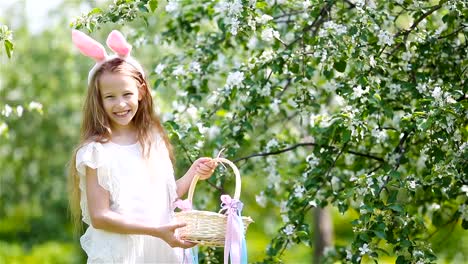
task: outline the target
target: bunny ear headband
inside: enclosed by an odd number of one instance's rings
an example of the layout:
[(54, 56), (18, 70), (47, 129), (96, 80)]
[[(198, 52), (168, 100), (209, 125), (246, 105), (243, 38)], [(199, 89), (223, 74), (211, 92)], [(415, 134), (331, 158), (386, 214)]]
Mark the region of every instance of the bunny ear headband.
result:
[(90, 71), (88, 75), (88, 86), (91, 81), (94, 75), (99, 68), (106, 62), (116, 58), (120, 58), (134, 67), (144, 76), (144, 72), (142, 66), (135, 59), (130, 56), (130, 53), (132, 49), (132, 45), (128, 44), (123, 35), (117, 30), (113, 30), (109, 35), (106, 42), (108, 47), (116, 54), (108, 56), (105, 49), (101, 44), (84, 33), (73, 29), (72, 32), (72, 40), (75, 45), (81, 52), (84, 55), (91, 58), (97, 62)]

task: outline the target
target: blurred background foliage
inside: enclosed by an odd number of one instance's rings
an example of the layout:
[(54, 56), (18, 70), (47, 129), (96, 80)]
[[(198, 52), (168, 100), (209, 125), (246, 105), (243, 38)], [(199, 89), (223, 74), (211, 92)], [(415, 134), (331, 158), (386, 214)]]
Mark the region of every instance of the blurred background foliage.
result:
[[(49, 13), (48, 19), (55, 22), (48, 24), (39, 32), (31, 32), (23, 1), (18, 1), (1, 12), (0, 25), (7, 25), (14, 33), (14, 49), (11, 58), (2, 50), (0, 70), (0, 106), (11, 105), (14, 109), (9, 117), (1, 116), (8, 127), (8, 131), (0, 135), (0, 263), (83, 263), (85, 259), (77, 238), (73, 236), (67, 209), (66, 178), (68, 161), (78, 138), (81, 107), (83, 103), (87, 72), (93, 63), (82, 55), (72, 46), (70, 36), (70, 24), (75, 16), (81, 15), (77, 11), (92, 7), (108, 7), (108, 2), (98, 3), (91, 1), (74, 1), (64, 1)], [(255, 201), (255, 194), (265, 187), (265, 181), (259, 180), (263, 173), (252, 171), (243, 177), (243, 200), (246, 205), (246, 213), (257, 221), (248, 229), (249, 261), (261, 261), (272, 236), (276, 234), (281, 224), (279, 207), (262, 208)], [(450, 224), (433, 233), (431, 241), (439, 263), (463, 262), (468, 250), (468, 236), (458, 224)], [(152, 71), (160, 60), (169, 53), (176, 52), (177, 47), (164, 47), (156, 50), (151, 43), (142, 43), (134, 48), (134, 54), (150, 72), (150, 78), (154, 84), (157, 78)], [(343, 215), (333, 208), (334, 241), (339, 244), (349, 244), (353, 237), (351, 221), (358, 217), (358, 212), (351, 210)], [(125, 28), (133, 28), (128, 33), (129, 43), (135, 43), (141, 35), (155, 35), (162, 30), (158, 25), (164, 24), (164, 16), (156, 14), (147, 21), (140, 19), (126, 24)], [(303, 244), (286, 249), (283, 261), (287, 263), (312, 263), (312, 248)], [(176, 138), (174, 142), (178, 155), (176, 173), (181, 176), (195, 155), (213, 156), (214, 152), (202, 151), (190, 154)], [(162, 113), (170, 111), (170, 103), (176, 95), (172, 90), (157, 86), (155, 98)], [(94, 38), (103, 41), (110, 30), (123, 26), (110, 23), (101, 25), (101, 29), (93, 33)], [(217, 210), (217, 201), (207, 201), (203, 194), (195, 198), (208, 209)], [(291, 168), (294, 164), (286, 162), (281, 174), (298, 173), (304, 168)], [(196, 193), (204, 194), (214, 191), (208, 184), (200, 185)], [(256, 150), (254, 146), (246, 146), (236, 154), (243, 156)], [(395, 262), (395, 257), (382, 257), (381, 262)], [(218, 142), (214, 142), (206, 144), (206, 149), (212, 150)], [(30, 107), (30, 102), (39, 102), (43, 108)], [(248, 172), (249, 163), (243, 163), (243, 170)], [(225, 186), (232, 186), (233, 182), (228, 179)], [(25, 112), (21, 111), (15, 106), (24, 106)], [(188, 130), (187, 133), (198, 133), (198, 130)], [(279, 159), (287, 159), (285, 154)], [(147, 23), (154, 26), (147, 27)]]

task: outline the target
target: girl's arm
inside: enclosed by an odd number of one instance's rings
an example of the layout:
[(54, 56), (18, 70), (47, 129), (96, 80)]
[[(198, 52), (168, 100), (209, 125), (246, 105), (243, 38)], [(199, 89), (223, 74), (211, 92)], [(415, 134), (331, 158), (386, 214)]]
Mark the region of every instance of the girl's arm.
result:
[(172, 247), (177, 247), (186, 248), (193, 247), (195, 244), (178, 239), (174, 233), (176, 229), (185, 226), (185, 223), (171, 224), (161, 226), (157, 226), (148, 222), (139, 221), (110, 210), (110, 199), (109, 192), (99, 185), (96, 170), (88, 167), (86, 169), (86, 183), (88, 207), (92, 226), (97, 229), (101, 229), (111, 232), (123, 234), (140, 234), (149, 235), (161, 238)]
[(196, 174), (198, 174), (202, 180), (208, 179), (212, 174), (217, 165), (211, 158), (199, 158), (193, 163), (189, 169), (185, 174), (185, 175), (176, 181), (177, 193), (178, 197), (182, 197), (188, 190), (190, 186), (191, 182)]

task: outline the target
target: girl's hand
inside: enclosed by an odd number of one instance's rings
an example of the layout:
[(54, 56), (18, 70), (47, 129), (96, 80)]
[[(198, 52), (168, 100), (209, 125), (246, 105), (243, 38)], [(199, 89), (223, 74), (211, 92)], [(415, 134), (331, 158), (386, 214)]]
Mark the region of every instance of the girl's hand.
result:
[(194, 171), (195, 174), (199, 175), (199, 178), (202, 180), (208, 179), (213, 173), (218, 164), (212, 158), (204, 157), (205, 158), (200, 158), (195, 161), (192, 165), (190, 169)]
[(196, 246), (196, 243), (180, 240), (175, 234), (175, 229), (183, 227), (187, 225), (184, 223), (176, 223), (174, 224), (169, 224), (157, 227), (156, 233), (155, 236), (160, 238), (165, 241), (168, 245), (172, 247), (189, 248)]

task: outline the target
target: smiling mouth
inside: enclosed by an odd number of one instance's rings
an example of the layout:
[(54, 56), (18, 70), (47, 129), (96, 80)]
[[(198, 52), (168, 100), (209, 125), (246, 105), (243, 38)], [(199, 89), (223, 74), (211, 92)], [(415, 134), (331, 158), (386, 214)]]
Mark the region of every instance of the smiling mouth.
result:
[(114, 112), (114, 116), (115, 115), (119, 117), (122, 117), (127, 115), (129, 112), (130, 114), (130, 110), (126, 110), (128, 111), (116, 112)]

